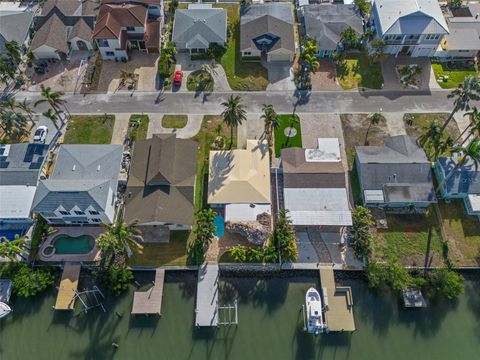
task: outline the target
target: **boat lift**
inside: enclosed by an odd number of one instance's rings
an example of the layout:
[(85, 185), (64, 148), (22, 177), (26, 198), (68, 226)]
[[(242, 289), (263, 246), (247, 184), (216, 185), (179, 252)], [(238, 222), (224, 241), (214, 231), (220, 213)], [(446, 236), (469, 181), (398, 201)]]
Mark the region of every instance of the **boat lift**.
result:
[(106, 310), (100, 298), (105, 299), (105, 297), (98, 287), (95, 285), (89, 290), (85, 290), (79, 293), (77, 290), (73, 290), (75, 293), (74, 299), (78, 299), (84, 307), (85, 314), (92, 308), (101, 307), (104, 313)]
[(235, 300), (233, 305), (218, 306), (217, 308), (218, 318), (219, 318), (218, 325), (238, 325), (238, 303), (236, 299)]

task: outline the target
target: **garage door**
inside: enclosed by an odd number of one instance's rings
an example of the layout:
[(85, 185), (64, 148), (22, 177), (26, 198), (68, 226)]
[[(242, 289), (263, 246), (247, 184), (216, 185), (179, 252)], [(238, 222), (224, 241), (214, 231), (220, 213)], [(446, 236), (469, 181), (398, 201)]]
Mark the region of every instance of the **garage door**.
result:
[(291, 61), (290, 56), (292, 55), (288, 54), (268, 54), (268, 61)]

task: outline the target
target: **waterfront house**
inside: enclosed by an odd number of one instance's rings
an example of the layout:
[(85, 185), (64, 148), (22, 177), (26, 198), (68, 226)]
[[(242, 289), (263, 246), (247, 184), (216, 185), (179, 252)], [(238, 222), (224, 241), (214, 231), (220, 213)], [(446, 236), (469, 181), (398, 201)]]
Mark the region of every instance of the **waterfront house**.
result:
[(122, 145), (64, 145), (59, 148), (54, 167), (48, 179), (40, 181), (35, 194), (32, 211), (41, 215), (50, 225), (77, 224), (111, 224), (114, 220), (117, 196), (117, 189), (121, 166), (123, 149)]
[(300, 226), (317, 226), (324, 232), (339, 232), (346, 226), (353, 225), (346, 187), (346, 176), (341, 157), (338, 138), (319, 138), (315, 149), (290, 148), (281, 149), (281, 165), (283, 172), (283, 182), (284, 206), (289, 212), (293, 225)]
[(12, 2), (0, 2), (0, 55), (5, 52), (5, 44), (11, 41), (15, 41), (23, 50), (27, 49), (29, 44), (34, 15), (38, 8), (38, 5), (25, 5), (19, 2), (16, 3)]
[(439, 4), (438, 0), (375, 0), (372, 9), (371, 20), (376, 32), (375, 37), (383, 40), (386, 45), (384, 52), (395, 56), (407, 56), (416, 57), (423, 56), (432, 57), (436, 55), (437, 49), (445, 35), (449, 34), (449, 29)]
[(148, 53), (158, 53), (160, 44), (160, 31), (162, 20), (161, 0), (102, 0), (98, 17), (93, 32), (93, 37), (100, 52), (103, 60), (128, 60), (128, 50), (136, 50)]
[[(312, 4), (303, 6), (299, 13), (303, 19), (304, 31), (305, 35), (315, 40), (317, 44), (318, 53), (317, 57), (327, 57), (332, 58), (336, 52), (344, 50), (345, 46), (341, 42), (341, 36), (342, 32), (351, 27), (358, 36), (360, 43), (363, 32), (363, 20), (358, 10), (355, 5), (335, 4)], [(348, 44), (351, 45), (358, 45), (356, 44)]]
[[(468, 160), (464, 165), (457, 169), (452, 173), (457, 163), (456, 155), (451, 157), (440, 157), (436, 162), (434, 166), (435, 175), (440, 186), (439, 191), (442, 198), (446, 200), (459, 199), (463, 200), (466, 211), (469, 215), (475, 215), (480, 216), (480, 167), (477, 167), (472, 160)], [(446, 181), (444, 179), (448, 177)]]
[(189, 4), (187, 9), (177, 9), (175, 12), (172, 37), (172, 41), (179, 52), (202, 53), (206, 51), (211, 44), (216, 44), (221, 46), (225, 46), (227, 39), (227, 14), (225, 9), (219, 8), (213, 8), (211, 4)]
[(246, 59), (260, 59), (270, 62), (275, 62), (282, 61), (289, 62), (293, 61), (296, 49), (294, 31), (294, 19), (291, 3), (270, 3), (247, 5), (242, 5), (240, 9), (240, 49), (242, 57)]
[(49, 146), (44, 144), (37, 144), (21, 143), (19, 144), (12, 144), (0, 145), (0, 236), (12, 241), (17, 236), (21, 237), (27, 232), (33, 223), (31, 216), (31, 211), (38, 180), (48, 156), (48, 150)]
[(35, 33), (30, 48), (36, 59), (52, 59), (61, 60), (69, 58), (73, 51), (88, 51), (93, 50), (92, 30), (94, 25), (98, 6), (97, 2), (89, 0), (84, 1), (72, 0), (47, 0), (42, 7), (41, 13), (35, 17)]
[(355, 163), (364, 206), (373, 207), (378, 207), (392, 210), (394, 209), (399, 212), (411, 210), (412, 206), (418, 210), (425, 209), (431, 204), (437, 202), (432, 181), (432, 166), (424, 151), (414, 138), (404, 135), (385, 138), (385, 146), (357, 146)]
[(149, 139), (136, 141), (133, 148), (133, 154), (129, 174), (125, 199), (125, 207), (124, 218), (127, 223), (138, 220), (140, 225), (153, 226), (163, 226), (173, 230), (190, 229), (194, 219), (194, 191), (197, 167), (196, 163), (198, 148), (198, 143), (190, 140), (180, 139), (174, 134), (158, 134)]
[(256, 221), (258, 215), (264, 213), (270, 214), (271, 195), (270, 188), (270, 173), (268, 145), (265, 141), (253, 140), (247, 140), (246, 149), (239, 149), (224, 151), (210, 151), (209, 160), (208, 195), (208, 204), (219, 213), (224, 214), (225, 221)]

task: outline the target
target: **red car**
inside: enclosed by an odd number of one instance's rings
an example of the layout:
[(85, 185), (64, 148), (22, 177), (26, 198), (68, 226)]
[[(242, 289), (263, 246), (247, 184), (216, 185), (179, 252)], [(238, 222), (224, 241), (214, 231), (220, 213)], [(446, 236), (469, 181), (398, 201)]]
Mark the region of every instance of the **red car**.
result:
[(183, 75), (183, 71), (179, 70), (177, 70), (174, 75), (174, 77), (173, 81), (174, 85), (181, 86), (182, 79)]

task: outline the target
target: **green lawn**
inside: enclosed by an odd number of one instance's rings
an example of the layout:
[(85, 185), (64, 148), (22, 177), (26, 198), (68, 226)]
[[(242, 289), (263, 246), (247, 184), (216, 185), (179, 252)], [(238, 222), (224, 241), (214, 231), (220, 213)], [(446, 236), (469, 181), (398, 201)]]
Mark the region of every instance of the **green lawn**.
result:
[(441, 202), (439, 206), (441, 212), (444, 230), (449, 243), (453, 243), (455, 250), (450, 250), (450, 256), (456, 265), (471, 266), (480, 266), (480, 222), (477, 217), (467, 215), (464, 206), (463, 201), (459, 200), (455, 200), (448, 204)]
[(129, 125), (127, 137), (132, 141), (141, 140), (146, 139), (147, 133), (148, 132), (149, 118), (147, 115), (135, 114), (130, 117), (129, 121)]
[(64, 144), (110, 144), (112, 136), (115, 119), (114, 115), (74, 115), (68, 120), (68, 124), (64, 139)]
[(188, 116), (186, 115), (164, 115), (162, 119), (162, 127), (167, 128), (184, 128), (186, 125), (188, 121)]
[(363, 53), (348, 53), (345, 60), (340, 64), (337, 65), (337, 74), (341, 87), (345, 90), (356, 88), (381, 89), (384, 82), (381, 67), (379, 63), (375, 64), (371, 64), (366, 54), (362, 52)]
[[(433, 62), (432, 66), (436, 79), (439, 85), (443, 88), (454, 88), (463, 83), (465, 77), (470, 76), (479, 76), (480, 74), (473, 67), (469, 69), (449, 69), (446, 64), (434, 63)], [(448, 81), (441, 80), (444, 76), (448, 76)]]
[(432, 235), (430, 253), (433, 258), (432, 265), (439, 265), (443, 262), (444, 245), (441, 233), (435, 213), (433, 208), (430, 208), (426, 214), (387, 214), (388, 230), (377, 230), (379, 245), (375, 252), (376, 257), (383, 259), (393, 256), (398, 258), (399, 262), (406, 265), (412, 265), (423, 266), (427, 245), (429, 228), (432, 227)]
[(268, 71), (258, 62), (246, 62), (242, 61), (240, 51), (239, 6), (238, 4), (214, 4), (213, 7), (218, 8), (225, 8), (227, 11), (228, 26), (231, 31), (228, 41), (227, 50), (220, 61), (226, 73), (230, 86), (233, 90), (248, 91), (258, 91), (265, 90), (268, 84)]
[(170, 239), (169, 243), (143, 243), (143, 250), (134, 250), (134, 254), (128, 259), (128, 266), (163, 266), (167, 265), (174, 266), (184, 266), (187, 262), (187, 242), (189, 237), (190, 231), (170, 231)]
[(208, 92), (213, 90), (214, 86), (214, 82), (213, 78), (209, 72), (201, 70), (198, 70), (193, 72), (188, 76), (187, 81), (187, 90), (192, 91), (202, 92), (203, 91)]
[(302, 147), (301, 131), (301, 127), (299, 117), (295, 115), (296, 120), (293, 124), (294, 129), (295, 128), (297, 132), (295, 136), (291, 137), (286, 136), (285, 129), (290, 127), (291, 125), (292, 114), (284, 114), (280, 115), (279, 114), (280, 126), (277, 130), (276, 128), (274, 135), (275, 139), (275, 157), (279, 158), (281, 155), (281, 149), (291, 147)]

